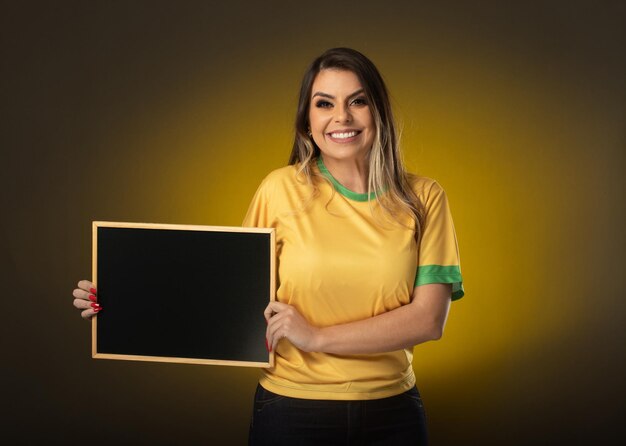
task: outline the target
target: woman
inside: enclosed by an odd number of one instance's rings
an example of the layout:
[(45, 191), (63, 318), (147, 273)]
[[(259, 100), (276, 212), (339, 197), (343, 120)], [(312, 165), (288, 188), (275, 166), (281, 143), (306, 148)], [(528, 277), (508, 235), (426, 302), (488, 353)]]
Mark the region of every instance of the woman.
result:
[[(441, 338), (451, 301), (464, 295), (455, 232), (444, 191), (435, 181), (407, 173), (402, 164), (395, 125), (385, 84), (373, 63), (359, 52), (344, 47), (328, 50), (311, 64), (302, 82), (296, 121), (296, 135), (288, 166), (272, 171), (259, 186), (242, 225), (276, 228), (278, 271), (277, 298), (266, 307), (268, 351), (276, 351), (275, 368), (264, 370), (256, 393), (250, 431), (251, 445), (316, 445), (349, 444), (414, 445), (427, 443), (425, 418), (411, 363), (413, 345)], [(74, 293), (74, 304), (87, 319), (100, 310), (92, 283), (82, 280)]]

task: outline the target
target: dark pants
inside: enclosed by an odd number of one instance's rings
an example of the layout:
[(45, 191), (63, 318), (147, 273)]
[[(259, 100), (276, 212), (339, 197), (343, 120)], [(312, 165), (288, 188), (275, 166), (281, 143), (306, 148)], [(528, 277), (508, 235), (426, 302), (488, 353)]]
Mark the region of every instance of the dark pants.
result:
[(255, 396), (253, 413), (250, 427), (249, 446), (259, 446), (270, 445), (275, 446), (336, 445), (349, 446), (358, 445), (410, 446), (427, 445), (427, 434), (425, 416), (422, 402), (416, 387), (396, 396), (373, 400), (356, 400), (346, 401), (301, 399), (281, 396), (271, 392), (258, 385)]

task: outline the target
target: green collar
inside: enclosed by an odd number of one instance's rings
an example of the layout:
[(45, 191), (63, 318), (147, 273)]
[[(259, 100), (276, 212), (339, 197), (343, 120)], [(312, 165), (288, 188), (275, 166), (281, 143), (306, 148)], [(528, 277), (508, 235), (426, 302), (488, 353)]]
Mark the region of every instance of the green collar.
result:
[(367, 193), (357, 193), (352, 191), (348, 189), (336, 180), (328, 170), (324, 164), (321, 156), (322, 155), (318, 156), (317, 165), (321, 173), (331, 181), (337, 191), (342, 195), (352, 200), (356, 201), (365, 202), (376, 197), (374, 192), (369, 193), (369, 199)]

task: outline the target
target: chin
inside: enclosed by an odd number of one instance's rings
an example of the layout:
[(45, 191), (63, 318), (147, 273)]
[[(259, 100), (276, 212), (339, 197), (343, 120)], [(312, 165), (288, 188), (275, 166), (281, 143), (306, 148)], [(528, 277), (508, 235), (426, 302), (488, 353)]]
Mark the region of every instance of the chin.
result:
[(330, 150), (320, 150), (321, 155), (326, 159), (332, 159), (340, 161), (346, 161), (362, 159), (368, 157), (370, 151), (360, 150), (356, 150), (348, 148), (340, 148), (336, 149), (334, 148)]

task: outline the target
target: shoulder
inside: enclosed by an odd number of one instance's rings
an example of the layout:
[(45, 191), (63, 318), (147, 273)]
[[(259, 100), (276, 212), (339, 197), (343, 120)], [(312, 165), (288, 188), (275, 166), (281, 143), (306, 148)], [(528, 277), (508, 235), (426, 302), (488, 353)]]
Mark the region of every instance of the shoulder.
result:
[(289, 165), (274, 170), (268, 173), (263, 179), (259, 187), (259, 190), (262, 194), (274, 196), (275, 195), (279, 196), (302, 187), (302, 182), (297, 179), (298, 170), (295, 165)]
[(297, 171), (295, 165), (289, 165), (274, 170), (267, 174), (261, 183), (276, 184), (293, 181), (295, 178)]
[(439, 197), (445, 196), (445, 192), (442, 186), (434, 179), (424, 176), (409, 174), (409, 181), (412, 188), (422, 203), (426, 204)]

